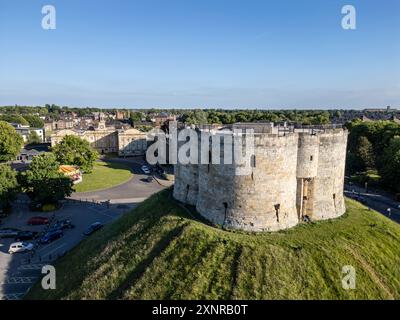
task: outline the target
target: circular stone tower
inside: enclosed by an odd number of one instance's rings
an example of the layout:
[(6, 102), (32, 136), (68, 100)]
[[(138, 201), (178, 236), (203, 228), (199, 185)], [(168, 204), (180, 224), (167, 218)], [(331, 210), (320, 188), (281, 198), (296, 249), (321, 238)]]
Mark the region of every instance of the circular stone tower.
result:
[[(341, 129), (317, 129), (305, 132), (301, 129), (293, 132), (258, 133), (254, 134), (254, 153), (246, 164), (233, 164), (231, 150), (235, 149), (231, 132), (212, 132), (213, 149), (206, 143), (208, 155), (200, 155), (204, 150), (199, 153), (199, 159), (203, 160), (208, 157), (210, 164), (175, 165), (175, 183), (173, 195), (178, 200), (196, 206), (197, 211), (208, 220), (223, 227), (248, 231), (276, 231), (289, 228), (308, 218), (315, 221), (339, 217), (345, 212), (345, 206), (343, 193), (347, 139), (348, 131)], [(215, 144), (220, 147), (215, 152)], [(219, 158), (219, 164), (214, 161)]]
[(344, 197), (344, 183), (345, 169), (346, 151), (348, 135), (348, 130), (337, 129), (335, 130), (330, 130), (320, 134), (319, 141), (318, 175), (315, 179), (314, 199), (313, 212), (312, 216), (314, 220), (322, 220), (339, 217), (346, 212)]
[[(291, 134), (284, 136), (280, 136), (273, 134), (255, 134), (255, 153), (250, 162), (250, 167), (247, 173), (238, 175), (238, 168), (234, 165), (199, 165), (199, 193), (196, 207), (199, 213), (209, 220), (225, 227), (250, 231), (274, 231), (289, 228), (297, 224), (298, 220), (296, 205), (296, 188), (297, 140), (297, 134)], [(221, 161), (223, 164), (223, 151), (221, 146)]]

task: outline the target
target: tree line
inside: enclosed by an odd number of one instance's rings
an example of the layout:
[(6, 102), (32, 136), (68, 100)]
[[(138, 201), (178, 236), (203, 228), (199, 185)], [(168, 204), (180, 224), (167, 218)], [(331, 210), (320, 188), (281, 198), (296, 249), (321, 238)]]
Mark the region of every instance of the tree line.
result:
[(375, 121), (371, 122), (353, 121), (346, 125), (350, 132), (349, 136), (347, 160), (347, 171), (349, 175), (362, 172), (376, 172), (381, 178), (380, 185), (395, 192), (400, 192), (400, 124), (393, 121)]

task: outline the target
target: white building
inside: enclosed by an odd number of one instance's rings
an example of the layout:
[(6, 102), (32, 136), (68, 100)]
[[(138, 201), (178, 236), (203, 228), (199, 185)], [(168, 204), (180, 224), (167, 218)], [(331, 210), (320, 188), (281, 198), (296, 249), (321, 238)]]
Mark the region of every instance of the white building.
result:
[(23, 125), (15, 123), (12, 124), (15, 129), (22, 137), (25, 143), (28, 141), (30, 132), (36, 132), (40, 140), (40, 142), (44, 142), (44, 137), (45, 139), (44, 133), (44, 129), (42, 128), (32, 128), (28, 125)]

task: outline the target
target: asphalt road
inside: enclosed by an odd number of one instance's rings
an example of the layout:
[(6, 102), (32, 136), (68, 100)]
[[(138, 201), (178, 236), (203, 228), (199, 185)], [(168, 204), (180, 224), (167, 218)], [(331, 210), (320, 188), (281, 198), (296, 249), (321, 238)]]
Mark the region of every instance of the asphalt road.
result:
[(141, 166), (146, 163), (144, 160), (137, 158), (120, 159), (116, 158), (117, 159), (107, 160), (107, 162), (121, 163), (129, 167), (134, 174), (133, 178), (127, 182), (109, 189), (91, 192), (75, 193), (70, 197), (73, 199), (77, 199), (101, 201), (105, 201), (109, 200), (113, 203), (138, 203), (149, 197), (151, 195), (162, 190), (167, 187), (173, 184), (172, 182), (161, 180), (153, 180), (151, 183), (144, 180), (149, 177), (141, 171)]
[[(365, 205), (379, 212), (394, 221), (400, 224), (400, 211), (399, 207), (400, 203), (391, 198), (390, 195), (386, 194), (382, 192), (374, 192), (370, 191), (366, 192), (364, 188), (355, 185), (351, 185), (345, 184), (345, 195), (350, 198), (352, 198), (361, 202)], [(387, 208), (391, 208), (391, 213), (389, 217)]]

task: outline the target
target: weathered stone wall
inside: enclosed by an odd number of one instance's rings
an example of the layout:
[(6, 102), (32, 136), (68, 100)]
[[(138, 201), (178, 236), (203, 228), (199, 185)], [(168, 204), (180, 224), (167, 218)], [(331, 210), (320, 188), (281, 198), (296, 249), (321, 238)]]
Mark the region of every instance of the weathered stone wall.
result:
[(174, 167), (175, 180), (173, 194), (174, 198), (180, 201), (194, 206), (197, 204), (198, 196), (198, 190), (199, 186), (198, 181), (198, 171), (199, 173), (198, 165), (186, 165), (176, 164)]
[(270, 134), (256, 135), (255, 144), (255, 158), (253, 162), (253, 166), (247, 175), (234, 175), (236, 169), (234, 165), (199, 165), (199, 195), (196, 209), (205, 217), (213, 222), (227, 227), (252, 231), (274, 231), (294, 226), (298, 221), (296, 207), (296, 182), (297, 136), (294, 134), (282, 137)]
[[(345, 212), (343, 193), (344, 172), (347, 138), (347, 131), (339, 130), (333, 130), (316, 134), (302, 133), (293, 133), (282, 136), (274, 134), (255, 134), (255, 156), (252, 160), (250, 170), (244, 175), (237, 175), (237, 166), (230, 164), (175, 165), (175, 178), (174, 197), (179, 200), (196, 206), (199, 213), (212, 222), (225, 227), (250, 231), (275, 231), (292, 227), (299, 223), (303, 216), (307, 215), (313, 220), (318, 220), (338, 217)], [(221, 143), (220, 153), (222, 164), (224, 155), (224, 144)]]
[[(194, 164), (188, 165), (183, 165), (178, 162), (174, 167), (175, 180), (173, 194), (174, 198), (180, 201), (191, 205), (196, 206), (198, 199), (198, 194), (199, 184), (198, 180), (199, 170), (198, 165)], [(178, 144), (179, 149), (185, 142), (180, 141)]]
[(317, 134), (313, 135), (306, 133), (298, 133), (298, 145), (297, 168), (297, 172), (296, 174), (297, 178), (313, 178), (317, 176), (318, 162), (319, 150), (319, 146), (320, 140)]
[(320, 134), (320, 144), (318, 164), (318, 175), (315, 180), (315, 188), (314, 205), (312, 219), (317, 220), (321, 220), (339, 217), (346, 212), (343, 192), (344, 186), (345, 164), (348, 132), (343, 130), (337, 130)]

